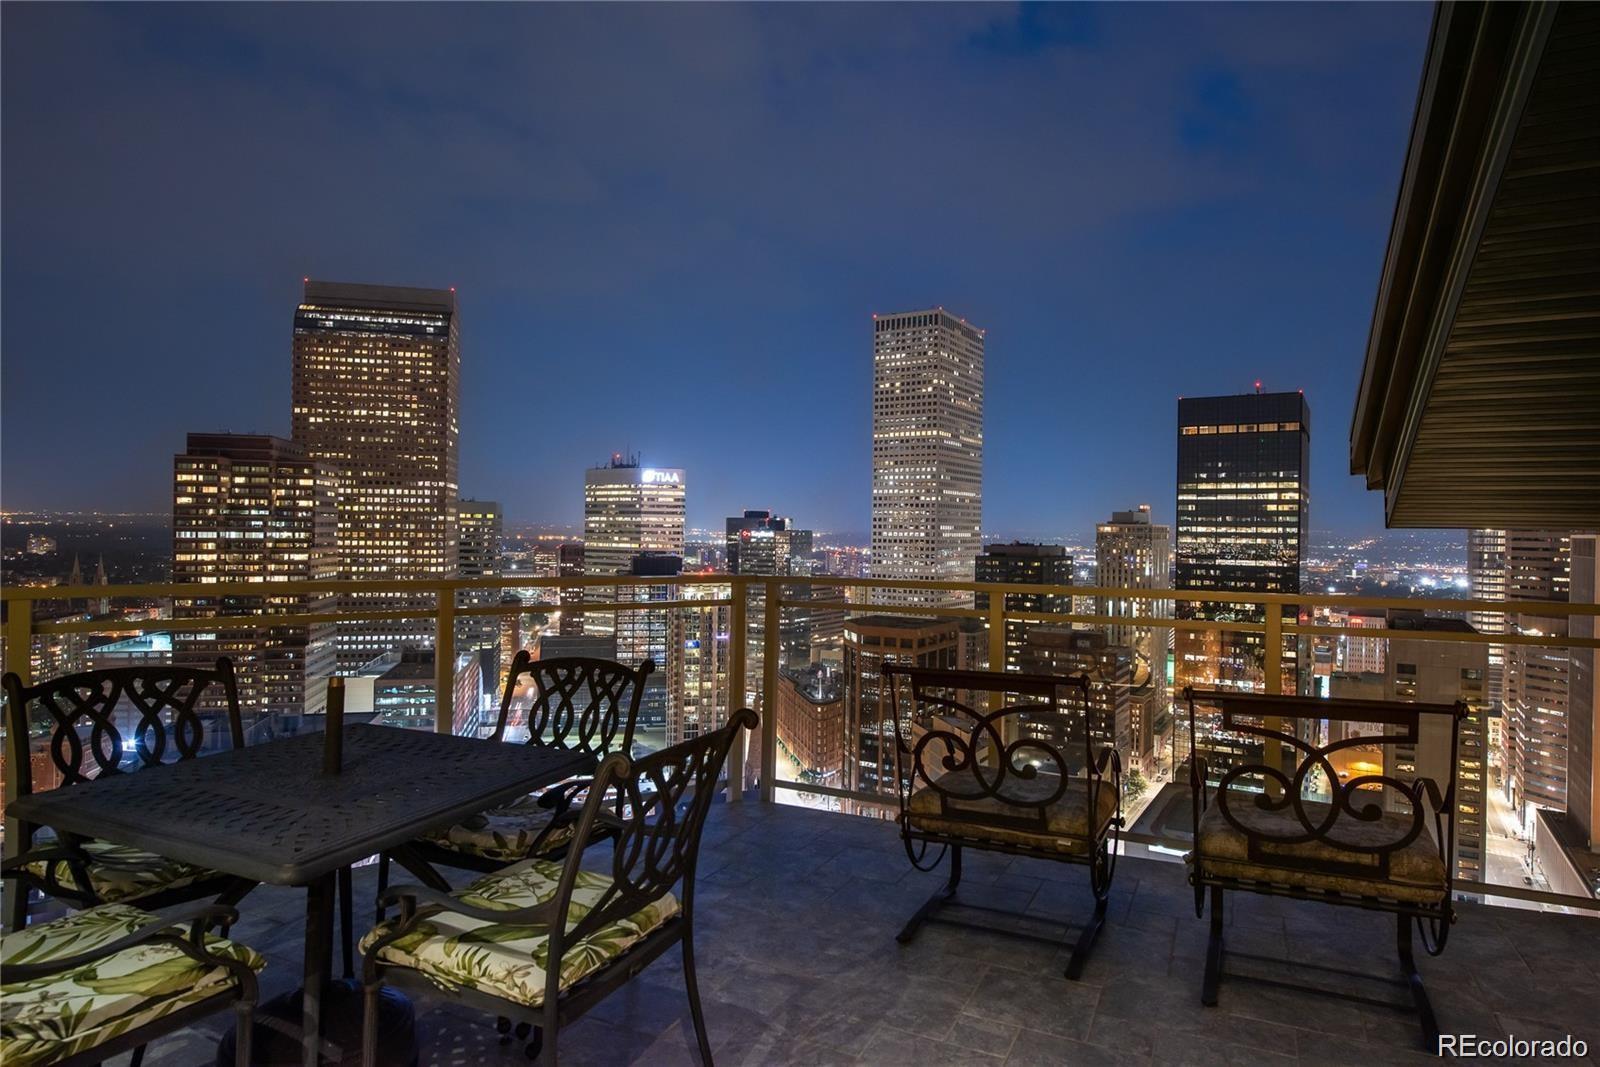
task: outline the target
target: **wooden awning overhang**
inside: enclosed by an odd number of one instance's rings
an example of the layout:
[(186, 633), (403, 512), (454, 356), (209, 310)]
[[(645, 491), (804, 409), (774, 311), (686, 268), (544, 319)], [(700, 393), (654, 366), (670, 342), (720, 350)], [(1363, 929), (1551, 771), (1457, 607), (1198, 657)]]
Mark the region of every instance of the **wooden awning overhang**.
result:
[(1385, 493), (1385, 520), (1390, 527), (1503, 527), (1590, 528), (1600, 525), (1600, 3), (1442, 3), (1436, 11), (1405, 167), (1388, 245), (1351, 430), (1351, 470)]

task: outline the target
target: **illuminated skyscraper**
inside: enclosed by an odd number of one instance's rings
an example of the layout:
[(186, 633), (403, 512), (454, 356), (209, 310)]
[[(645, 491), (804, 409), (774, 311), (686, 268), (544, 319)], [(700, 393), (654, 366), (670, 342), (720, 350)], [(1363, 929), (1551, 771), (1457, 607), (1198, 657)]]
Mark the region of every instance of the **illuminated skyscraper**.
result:
[[(1596, 690), (1600, 675), (1600, 648), (1575, 648), (1571, 649), (1568, 797), (1568, 819), (1578, 846), (1600, 854), (1600, 703)], [(1574, 534), (1570, 543), (1571, 577), (1569, 594), (1572, 603), (1600, 604), (1600, 568), (1596, 568), (1600, 553), (1600, 537)], [(1576, 614), (1570, 617), (1571, 637), (1593, 640), (1599, 629), (1596, 616)]]
[[(812, 531), (796, 529), (792, 519), (772, 515), (768, 510), (746, 510), (742, 515), (725, 519), (725, 547), (728, 573), (751, 576), (809, 575), (813, 540)], [(780, 620), (780, 669), (801, 669), (809, 664), (811, 652), (811, 612), (806, 606), (798, 605), (784, 607)], [(746, 659), (749, 688), (757, 697), (756, 710), (760, 711), (759, 697), (764, 668), (766, 588), (757, 585), (750, 594), (747, 607), (749, 645)], [(809, 586), (790, 586), (785, 597), (795, 601), (810, 599), (814, 590)]]
[[(1105, 588), (1153, 590), (1171, 588), (1171, 530), (1167, 526), (1152, 523), (1148, 504), (1134, 510), (1114, 512), (1110, 521), (1096, 525), (1096, 585)], [(1158, 674), (1164, 675), (1171, 630), (1131, 624), (1106, 627), (1109, 644), (1133, 647)], [(1127, 598), (1108, 598), (1097, 607), (1102, 615), (1131, 620), (1165, 616), (1171, 611), (1170, 601)]]
[[(634, 557), (643, 552), (667, 553), (681, 557), (684, 551), (686, 477), (681, 469), (641, 467), (636, 459), (617, 455), (606, 465), (586, 470), (584, 491), (585, 523), (583, 566), (586, 576), (612, 576), (629, 573)], [(584, 633), (601, 635), (615, 632), (615, 621), (610, 612), (593, 612), (584, 615)], [(608, 603), (616, 597), (613, 589), (593, 588), (586, 590), (586, 603)]]
[[(680, 609), (667, 613), (668, 635), (664, 673), (669, 687), (666, 742), (669, 746), (724, 726), (728, 717), (730, 625), (730, 608), (724, 605), (697, 610)], [(686, 586), (679, 591), (679, 598), (685, 600), (708, 599), (712, 586)]]
[[(1300, 592), (1302, 557), (1308, 536), (1309, 412), (1304, 396), (1295, 391), (1200, 398), (1180, 398), (1178, 407), (1176, 588), (1290, 594)], [(1175, 678), (1177, 686), (1261, 689), (1263, 682), (1263, 637), (1258, 633), (1179, 630), (1176, 637)], [(1178, 600), (1178, 617), (1261, 623), (1265, 616), (1259, 607), (1244, 603)], [(1285, 693), (1297, 692), (1296, 641), (1288, 637), (1283, 644), (1282, 685)], [(1284, 605), (1282, 616), (1292, 620), (1297, 609)]]
[[(1487, 601), (1502, 601), (1506, 599), (1506, 531), (1502, 529), (1472, 529), (1467, 532), (1469, 599)], [(1488, 674), (1486, 680), (1486, 697), (1492, 709), (1499, 709), (1503, 702), (1505, 645), (1491, 643), (1488, 647)], [(1504, 612), (1470, 612), (1468, 620), (1479, 633), (1505, 633), (1506, 623)]]
[[(871, 573), (873, 578), (972, 581), (973, 561), (981, 546), (984, 362), (984, 332), (940, 308), (874, 317), (872, 458)], [(874, 590), (874, 602), (882, 604), (970, 604), (971, 595), (921, 590)]]
[[(283, 438), (261, 435), (189, 434), (185, 451), (174, 458), (173, 513), (173, 580), (179, 583), (255, 582), (324, 579), (336, 576), (336, 477), (332, 469), (311, 459), (303, 448)], [(209, 631), (176, 630), (172, 638), (174, 663), (208, 668), (223, 654), (234, 660), (241, 706), (245, 712), (297, 718), (304, 713), (319, 714), (325, 709), (326, 679), (336, 671), (333, 627), (316, 624)], [(335, 598), (323, 593), (279, 597), (198, 595), (173, 599), (173, 618), (327, 612)]]
[[(1062, 546), (1016, 542), (1008, 544), (989, 544), (975, 560), (975, 581), (982, 583), (992, 583), (1065, 586), (1073, 584), (1073, 561)], [(1072, 595), (1012, 592), (1004, 594), (1004, 607), (1010, 612), (1033, 613), (1072, 613)], [(992, 669), (1020, 670), (1022, 648), (1029, 629), (1042, 624), (1007, 618), (1005, 625), (1005, 661), (1003, 665), (993, 665)], [(990, 593), (980, 592), (975, 595), (975, 607), (981, 611), (990, 608)]]
[[(502, 572), (502, 546), (503, 526), (500, 505), (494, 502), (463, 499), (458, 504), (458, 573), (463, 578), (498, 578)], [(493, 615), (478, 615), (457, 618), (457, 655), (483, 654), (480, 670), (484, 691), (493, 692), (498, 688), (503, 667), (500, 657), (500, 617)], [(500, 603), (502, 591), (497, 588), (465, 589), (457, 595), (457, 607), (486, 607)]]
[[(337, 545), (341, 577), (358, 580), (437, 579), (455, 577), (458, 561), (459, 325), (454, 291), (308, 281), (294, 320), (292, 395), (293, 438), (312, 458), (332, 465), (339, 483)], [(340, 623), (338, 630), (339, 670), (350, 672), (394, 649), (432, 647), (433, 622), (425, 619)], [(390, 592), (341, 596), (344, 610), (389, 610), (432, 605), (432, 597)]]
[[(615, 617), (616, 659), (631, 668), (648, 659), (654, 663), (656, 669), (646, 680), (639, 712), (640, 729), (661, 730), (667, 727), (670, 683), (668, 672), (669, 608), (619, 610)], [(625, 574), (637, 577), (669, 577), (681, 574), (683, 566), (682, 556), (661, 552), (641, 552), (633, 557)], [(615, 587), (616, 601), (636, 603), (663, 602), (678, 599), (678, 585), (663, 583), (636, 584)]]
[[(1569, 734), (1571, 650), (1561, 646), (1517, 644), (1505, 645), (1503, 741), (1507, 758), (1506, 781), (1513, 804), (1544, 807), (1560, 811), (1566, 810)], [(1570, 593), (1570, 537), (1567, 531), (1533, 530), (1506, 530), (1506, 600), (1567, 603)], [(1567, 637), (1568, 617), (1563, 615), (1542, 615), (1533, 610), (1508, 613), (1507, 632), (1527, 636)]]
[[(583, 589), (577, 586), (564, 586), (559, 589), (559, 601), (563, 609), (560, 614), (559, 633), (564, 636), (576, 636), (584, 634), (583, 613), (575, 610), (566, 610), (570, 606), (581, 606), (583, 599)], [(566, 542), (559, 545), (556, 551), (557, 558), (556, 573), (558, 577), (581, 577), (584, 573), (584, 544), (580, 542)]]

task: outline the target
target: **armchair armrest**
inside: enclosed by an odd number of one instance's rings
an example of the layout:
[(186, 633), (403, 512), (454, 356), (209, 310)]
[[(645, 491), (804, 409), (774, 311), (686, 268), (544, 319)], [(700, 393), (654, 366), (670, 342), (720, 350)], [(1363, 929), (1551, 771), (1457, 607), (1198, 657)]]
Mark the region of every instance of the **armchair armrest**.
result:
[(551, 787), (538, 795), (536, 803), (539, 807), (556, 810), (558, 814), (567, 810), (593, 783), (593, 777), (587, 777), (568, 780)]
[(212, 923), (230, 924), (238, 919), (237, 909), (215, 904), (203, 904), (172, 916), (151, 916), (150, 921), (137, 929), (107, 944), (83, 953), (35, 963), (4, 963), (5, 982), (20, 983), (48, 977), (99, 961), (138, 946), (158, 943), (175, 947), (197, 961), (235, 970), (243, 965), (237, 961), (211, 953), (205, 943), (205, 933)]
[(26, 872), (27, 868), (34, 863), (55, 861), (66, 862), (87, 859), (81, 850), (59, 843), (51, 843), (34, 847), (16, 856), (0, 861), (0, 877), (16, 877)]

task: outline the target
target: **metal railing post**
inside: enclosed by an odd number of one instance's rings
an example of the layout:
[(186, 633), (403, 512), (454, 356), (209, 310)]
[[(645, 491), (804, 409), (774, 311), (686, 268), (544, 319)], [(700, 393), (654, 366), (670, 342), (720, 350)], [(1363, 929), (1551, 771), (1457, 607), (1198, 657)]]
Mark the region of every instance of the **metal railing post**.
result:
[(780, 652), (781, 647), (780, 634), (782, 599), (782, 583), (775, 579), (766, 579), (765, 586), (764, 644), (760, 734), (761, 742), (761, 797), (764, 802), (775, 803), (776, 785), (777, 714), (776, 706)]
[(455, 612), (455, 591), (453, 587), (442, 587), (437, 593), (435, 643), (435, 685), (436, 691), (435, 732), (450, 734), (454, 732), (454, 691), (455, 675), (454, 662), (455, 640), (454, 630)]
[(5, 629), (5, 655), (4, 670), (18, 675), (25, 687), (31, 684), (32, 626), (33, 601), (25, 598), (8, 601)]
[[(747, 704), (747, 585), (737, 576), (731, 576), (730, 591), (730, 624), (728, 660), (728, 714)], [(748, 738), (746, 730), (742, 732), (730, 751), (728, 763), (729, 800), (734, 803), (742, 800), (746, 749)]]
[[(33, 602), (27, 598), (8, 602), (5, 629), (4, 670), (19, 675), (23, 686), (31, 685), (32, 625)], [(9, 859), (16, 855), (19, 830), (15, 820), (8, 815), (4, 819), (4, 856)], [(7, 759), (29, 759), (30, 738), (25, 736), (9, 738), (3, 752)], [(19, 793), (18, 775), (15, 767), (7, 767), (4, 776), (4, 799), (7, 809)], [(7, 894), (27, 891), (16, 879), (8, 879), (5, 888)]]
[[(1264, 653), (1264, 688), (1267, 695), (1282, 695), (1282, 607), (1268, 602), (1265, 606)], [(1264, 745), (1264, 763), (1273, 768), (1282, 768), (1282, 742), (1275, 738), (1268, 738)], [(1283, 719), (1276, 717), (1267, 717), (1262, 724), (1269, 730), (1282, 731)], [(1269, 779), (1266, 783), (1267, 794), (1274, 797), (1281, 796), (1281, 786), (1276, 779)]]
[[(988, 613), (988, 669), (992, 671), (1002, 671), (1006, 669), (1005, 656), (1006, 649), (1005, 634), (1005, 594), (993, 594), (989, 596)], [(999, 710), (1002, 694), (990, 693), (990, 712)]]

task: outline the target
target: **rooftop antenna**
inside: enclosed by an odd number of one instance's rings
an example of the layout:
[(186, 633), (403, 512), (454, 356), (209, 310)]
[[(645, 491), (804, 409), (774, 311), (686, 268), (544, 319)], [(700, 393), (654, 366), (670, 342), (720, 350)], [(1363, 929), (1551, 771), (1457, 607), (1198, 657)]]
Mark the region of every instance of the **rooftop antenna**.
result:
[(1256, 394), (1261, 394), (1262, 390), (1262, 381), (1258, 378), (1254, 383)]

